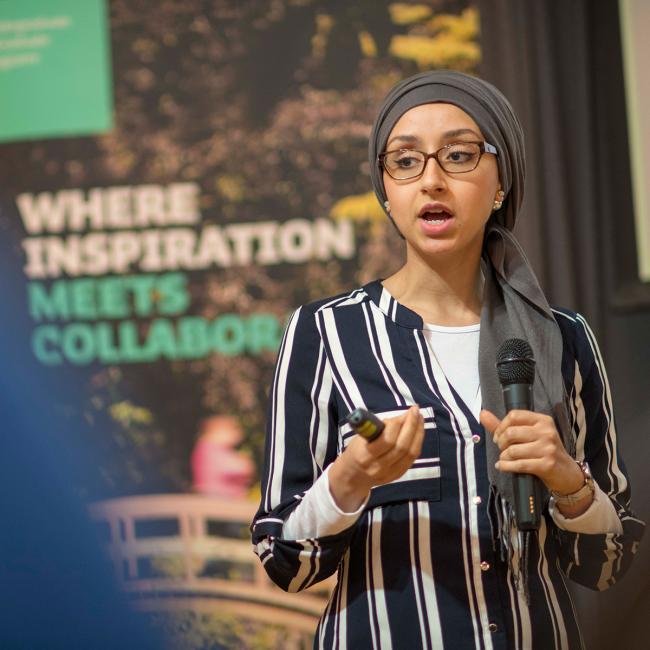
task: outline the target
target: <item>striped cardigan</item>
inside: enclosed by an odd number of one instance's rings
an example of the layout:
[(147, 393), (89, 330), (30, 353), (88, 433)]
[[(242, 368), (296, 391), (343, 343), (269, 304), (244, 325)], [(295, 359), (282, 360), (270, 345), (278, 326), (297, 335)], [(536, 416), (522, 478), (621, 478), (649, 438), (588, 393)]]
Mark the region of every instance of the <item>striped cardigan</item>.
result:
[[(562, 372), (570, 402), (570, 412), (578, 459), (586, 458), (600, 487), (611, 498), (623, 526), (623, 534), (577, 534), (558, 529), (547, 511), (529, 554), (529, 600), (516, 588), (514, 570), (493, 545), (490, 521), (504, 505), (490, 497), (483, 428), (447, 381), (425, 339), (421, 317), (395, 301), (377, 280), (354, 292), (301, 307), (290, 318), (279, 352), (270, 398), (261, 504), (252, 526), (254, 549), (272, 580), (287, 591), (299, 591), (338, 571), (338, 581), (316, 631), (315, 648), (404, 650), (427, 649), (571, 649), (584, 647), (564, 577), (599, 591), (613, 585), (628, 568), (645, 526), (629, 509), (630, 488), (619, 452), (607, 377), (593, 334), (580, 314), (554, 310), (564, 343)], [(412, 404), (419, 404), (425, 419), (425, 439), (420, 457), (399, 480), (373, 488), (365, 511), (356, 523), (338, 534), (317, 539), (283, 540), (282, 524), (323, 470), (343, 451), (353, 434), (342, 418), (355, 407), (367, 407), (383, 418), (401, 413)]]

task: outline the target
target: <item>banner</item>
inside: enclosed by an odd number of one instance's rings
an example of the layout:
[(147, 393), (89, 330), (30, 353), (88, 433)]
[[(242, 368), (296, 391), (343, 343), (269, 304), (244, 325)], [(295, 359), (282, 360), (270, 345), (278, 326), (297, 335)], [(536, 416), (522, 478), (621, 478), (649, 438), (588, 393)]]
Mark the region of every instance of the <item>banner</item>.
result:
[(248, 526), (258, 503), (267, 396), (274, 363), (287, 316), (300, 304), (348, 290), (399, 268), (403, 248), (371, 190), (366, 143), (376, 108), (392, 83), (419, 70), (445, 67), (475, 72), (479, 59), (477, 12), (468, 1), (342, 3), (290, 0), (246, 3), (224, 0), (55, 3), (6, 0), (0, 4), (0, 140), (0, 234), (20, 278), (8, 307), (28, 323), (29, 359), (48, 380), (72, 381), (79, 388), (75, 403), (61, 405), (61, 414), (74, 413), (86, 424), (60, 447), (84, 445), (87, 460), (74, 479), (87, 500), (123, 586), (179, 647), (308, 648), (334, 579), (299, 594), (285, 594), (271, 584), (251, 548)]

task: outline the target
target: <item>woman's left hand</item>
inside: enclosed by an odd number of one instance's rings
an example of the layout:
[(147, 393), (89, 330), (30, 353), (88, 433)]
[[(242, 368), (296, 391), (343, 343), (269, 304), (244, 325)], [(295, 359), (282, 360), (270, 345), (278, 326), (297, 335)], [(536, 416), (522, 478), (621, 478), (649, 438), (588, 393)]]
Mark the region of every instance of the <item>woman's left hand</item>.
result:
[(540, 478), (548, 489), (563, 494), (571, 494), (580, 489), (584, 483), (584, 477), (577, 463), (566, 451), (552, 418), (548, 415), (525, 410), (512, 410), (500, 421), (491, 411), (481, 410), (480, 422), (492, 435), (501, 452), (496, 467), (499, 471), (518, 473), (532, 474)]

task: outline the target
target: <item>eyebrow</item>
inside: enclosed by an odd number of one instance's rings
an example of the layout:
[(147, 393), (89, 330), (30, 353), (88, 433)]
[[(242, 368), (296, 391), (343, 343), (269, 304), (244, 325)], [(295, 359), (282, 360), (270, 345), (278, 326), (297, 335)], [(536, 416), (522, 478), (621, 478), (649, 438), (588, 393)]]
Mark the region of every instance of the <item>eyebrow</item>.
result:
[[(478, 133), (471, 129), (467, 128), (460, 128), (458, 129), (450, 130), (442, 134), (442, 139), (446, 139), (470, 134), (481, 140), (484, 139)], [(419, 138), (413, 135), (405, 134), (403, 135), (398, 135), (394, 137), (387, 143), (387, 147), (394, 141), (398, 140), (410, 144), (418, 142)]]

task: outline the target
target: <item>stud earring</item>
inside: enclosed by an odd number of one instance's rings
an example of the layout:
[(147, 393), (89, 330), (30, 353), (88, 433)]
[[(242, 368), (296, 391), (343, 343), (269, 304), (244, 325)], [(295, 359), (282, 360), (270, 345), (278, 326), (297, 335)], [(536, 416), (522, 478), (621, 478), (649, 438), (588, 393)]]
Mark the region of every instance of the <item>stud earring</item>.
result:
[(505, 195), (505, 193), (501, 190), (500, 189), (497, 193), (495, 200), (493, 204), (493, 209), (494, 211), (499, 210), (502, 206)]
[(390, 212), (390, 204), (388, 200), (385, 200), (383, 204), (386, 211), (386, 212)]

